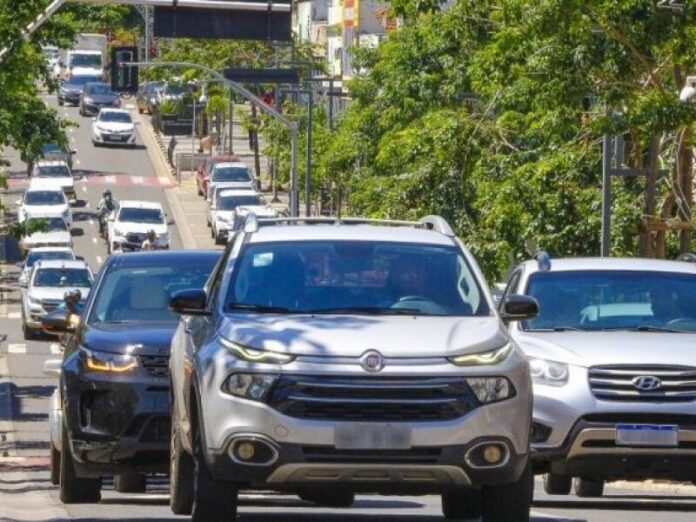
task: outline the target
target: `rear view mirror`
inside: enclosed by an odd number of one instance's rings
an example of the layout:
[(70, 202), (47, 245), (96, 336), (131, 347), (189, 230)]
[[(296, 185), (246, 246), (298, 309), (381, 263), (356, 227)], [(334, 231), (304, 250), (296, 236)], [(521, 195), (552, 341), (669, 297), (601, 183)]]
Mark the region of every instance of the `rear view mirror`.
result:
[(538, 315), (539, 311), (539, 307), (538, 302), (533, 298), (528, 296), (512, 294), (514, 295), (508, 295), (502, 303), (500, 313), (501, 319), (506, 322), (532, 319)]
[(47, 359), (43, 365), (43, 372), (45, 376), (52, 377), (60, 377), (62, 364), (62, 359)]
[(181, 315), (210, 315), (210, 313), (206, 308), (207, 295), (203, 289), (189, 289), (175, 292), (169, 302), (169, 309), (174, 313)]

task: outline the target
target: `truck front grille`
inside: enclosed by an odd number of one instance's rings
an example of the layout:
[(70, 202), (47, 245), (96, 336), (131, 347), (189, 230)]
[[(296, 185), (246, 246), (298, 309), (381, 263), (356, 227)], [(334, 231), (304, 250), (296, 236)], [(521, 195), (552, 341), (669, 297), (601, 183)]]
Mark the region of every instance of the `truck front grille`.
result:
[(284, 414), (292, 417), (316, 420), (360, 421), (373, 422), (418, 422), (451, 420), (463, 416), (480, 405), (464, 379), (455, 378), (370, 378), (291, 376), (284, 376), (277, 381), (267, 400), (270, 406)]
[(661, 366), (616, 365), (591, 367), (588, 373), (590, 387), (594, 396), (602, 400), (617, 401), (684, 402), (696, 400), (696, 368), (676, 366)]

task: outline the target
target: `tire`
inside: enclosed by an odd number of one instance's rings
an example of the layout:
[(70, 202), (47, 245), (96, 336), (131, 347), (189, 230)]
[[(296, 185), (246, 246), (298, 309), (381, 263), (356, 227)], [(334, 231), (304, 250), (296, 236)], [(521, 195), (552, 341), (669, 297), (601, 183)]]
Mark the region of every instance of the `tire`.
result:
[(197, 182), (197, 192), (199, 196), (204, 196), (204, 194), (200, 187), (200, 186)]
[(24, 339), (27, 340), (32, 340), (36, 338), (36, 331), (32, 328), (27, 325), (25, 321), (23, 321), (22, 326), (22, 330)]
[(58, 105), (60, 106), (64, 106), (64, 101), (60, 100), (58, 100)]
[(238, 488), (236, 484), (216, 480), (212, 477), (204, 458), (200, 430), (196, 428), (194, 439), (194, 458), (192, 518), (192, 522), (232, 522), (236, 517), (238, 502)]
[(571, 492), (572, 482), (572, 477), (567, 475), (553, 474), (555, 473), (548, 473), (544, 474), (543, 479), (544, 492), (549, 495), (567, 495)]
[(577, 478), (574, 483), (574, 492), (578, 497), (587, 498), (595, 498), (603, 496), (604, 481), (585, 478)]
[(349, 508), (355, 503), (355, 493), (348, 491), (349, 492), (343, 491), (319, 490), (298, 495), (300, 499), (314, 504), (319, 507), (336, 508)]
[(146, 476), (144, 473), (128, 472), (116, 474), (114, 477), (114, 490), (120, 493), (142, 493), (146, 492)]
[(195, 464), (192, 456), (187, 453), (182, 446), (178, 430), (178, 417), (175, 413), (175, 406), (172, 400), (172, 413), (170, 447), (170, 507), (173, 514), (178, 515), (190, 515), (192, 511), (193, 499), (194, 477)]
[(442, 494), (442, 509), (445, 519), (452, 520), (458, 520), (479, 519), (482, 513), (481, 500), (482, 493), (480, 489), (463, 488), (455, 491)]
[(52, 485), (58, 485), (60, 481), (60, 464), (61, 454), (54, 446), (51, 442), (50, 459), (50, 481)]
[(533, 477), (529, 463), (519, 479), (513, 483), (484, 487), (482, 491), (482, 522), (530, 522), (530, 501), (533, 484)]
[(73, 457), (71, 452), (67, 430), (64, 425), (63, 427), (61, 450), (59, 487), (60, 499), (64, 504), (75, 504), (96, 503), (100, 501), (101, 497), (101, 478), (81, 478), (77, 476)]

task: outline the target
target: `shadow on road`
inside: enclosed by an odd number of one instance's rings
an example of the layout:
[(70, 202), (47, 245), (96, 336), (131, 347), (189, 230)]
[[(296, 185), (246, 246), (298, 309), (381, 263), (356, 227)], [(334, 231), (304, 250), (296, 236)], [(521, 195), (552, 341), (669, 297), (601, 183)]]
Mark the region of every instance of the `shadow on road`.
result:
[(613, 495), (604, 497), (600, 500), (551, 500), (535, 501), (533, 505), (537, 508), (568, 509), (595, 510), (645, 511), (666, 512), (687, 512), (691, 511), (696, 512), (696, 498), (683, 496), (630, 495)]

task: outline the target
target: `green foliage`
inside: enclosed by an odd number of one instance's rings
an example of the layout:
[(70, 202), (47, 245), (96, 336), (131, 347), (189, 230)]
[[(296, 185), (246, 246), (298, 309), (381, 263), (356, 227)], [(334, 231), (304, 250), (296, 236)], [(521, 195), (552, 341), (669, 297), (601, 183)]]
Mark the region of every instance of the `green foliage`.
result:
[(31, 219), (21, 223), (15, 222), (10, 223), (7, 231), (10, 236), (18, 240), (38, 232), (48, 232), (48, 222), (44, 219)]

